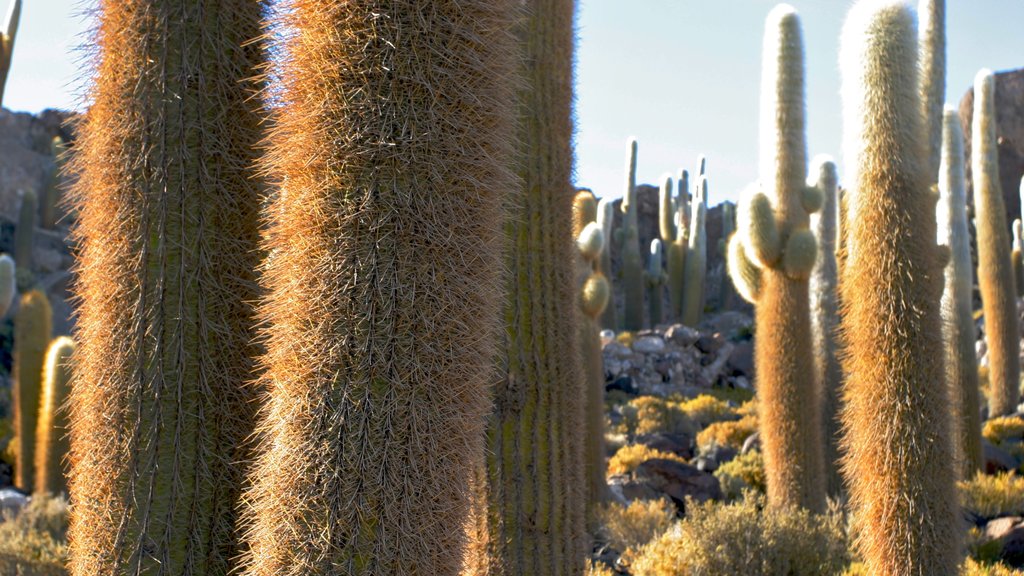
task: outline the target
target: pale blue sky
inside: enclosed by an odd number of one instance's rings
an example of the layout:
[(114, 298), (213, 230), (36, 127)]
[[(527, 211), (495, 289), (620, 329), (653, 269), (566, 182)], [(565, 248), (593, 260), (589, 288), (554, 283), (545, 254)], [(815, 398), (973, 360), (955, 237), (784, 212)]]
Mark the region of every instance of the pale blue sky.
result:
[[(577, 184), (592, 187), (598, 195), (622, 195), (625, 142), (631, 134), (639, 138), (639, 182), (656, 183), (662, 173), (693, 167), (700, 152), (708, 155), (711, 203), (734, 198), (739, 190), (756, 177), (758, 95), (764, 17), (777, 2), (769, 0), (580, 0), (577, 78)], [(76, 50), (90, 21), (80, 14), (96, 3), (73, 0), (24, 0), (23, 13), (4, 105), (15, 110), (38, 111), (48, 107), (75, 108), (84, 81), (81, 54)], [(947, 0), (948, 50), (947, 98), (957, 104), (979, 68), (1005, 69), (1024, 66), (1024, 0)], [(790, 0), (802, 17), (807, 54), (808, 140), (811, 155), (826, 153), (839, 157), (841, 119), (839, 98), (838, 37), (850, 0)]]

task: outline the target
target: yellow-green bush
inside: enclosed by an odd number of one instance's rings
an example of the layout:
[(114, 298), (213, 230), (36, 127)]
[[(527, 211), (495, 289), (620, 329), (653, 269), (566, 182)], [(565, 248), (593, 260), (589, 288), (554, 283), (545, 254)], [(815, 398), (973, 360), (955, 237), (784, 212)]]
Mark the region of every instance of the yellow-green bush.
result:
[(968, 558), (965, 563), (961, 572), (962, 576), (1024, 576), (1024, 571), (1017, 570), (998, 563), (992, 564), (981, 563), (974, 560), (975, 559)]
[(701, 394), (695, 398), (679, 403), (678, 408), (693, 422), (702, 428), (716, 422), (738, 419), (735, 409), (729, 406), (727, 402), (706, 394)]
[(1024, 419), (1016, 416), (1007, 416), (990, 419), (984, 423), (982, 434), (990, 443), (997, 444), (1012, 439), (1024, 439)]
[(681, 408), (679, 403), (652, 396), (642, 396), (631, 401), (622, 409), (626, 428), (625, 432), (632, 435), (642, 435), (656, 432), (693, 434), (699, 428)]
[(976, 475), (972, 480), (959, 482), (958, 487), (962, 504), (964, 508), (984, 518), (990, 518), (1007, 515), (1017, 515), (1024, 514), (1024, 479), (1012, 472), (992, 476), (983, 474)]
[(609, 461), (608, 468), (609, 475), (617, 475), (632, 473), (642, 462), (653, 459), (667, 459), (685, 463), (686, 460), (677, 455), (659, 450), (640, 444), (630, 444), (619, 449)]
[(723, 493), (726, 499), (731, 501), (741, 497), (744, 491), (751, 489), (761, 493), (766, 491), (766, 481), (763, 456), (759, 451), (751, 451), (746, 454), (742, 454), (718, 467), (714, 474), (718, 479)]
[(704, 447), (714, 443), (724, 446), (729, 446), (740, 449), (747, 437), (757, 431), (758, 424), (756, 416), (748, 415), (736, 421), (717, 422), (710, 425), (698, 434), (696, 439), (698, 447)]
[(600, 527), (600, 533), (607, 544), (616, 551), (623, 552), (629, 549), (643, 545), (653, 540), (669, 529), (675, 519), (675, 506), (669, 501), (661, 499), (647, 501), (637, 500), (627, 506), (617, 503), (612, 503), (601, 506), (597, 511), (597, 517)]
[(815, 515), (802, 509), (790, 508), (765, 509), (765, 499), (761, 496), (749, 495), (742, 500), (731, 504), (687, 502), (688, 517), (641, 550), (632, 565), (633, 576), (667, 576), (784, 574), (793, 576), (841, 574), (849, 562), (848, 546), (842, 517), (837, 514)]
[(53, 498), (36, 496), (21, 513), (9, 516), (0, 522), (0, 574), (26, 576), (62, 576), (67, 574), (64, 568), (67, 551), (66, 546), (67, 502), (61, 497)]
[(605, 564), (600, 562), (595, 562), (591, 559), (588, 563), (586, 572), (587, 576), (616, 576), (616, 573)]

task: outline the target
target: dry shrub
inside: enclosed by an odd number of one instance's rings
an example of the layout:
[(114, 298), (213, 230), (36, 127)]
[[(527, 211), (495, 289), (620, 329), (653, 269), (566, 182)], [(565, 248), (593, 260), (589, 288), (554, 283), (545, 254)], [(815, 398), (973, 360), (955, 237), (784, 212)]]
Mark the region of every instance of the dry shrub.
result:
[(650, 501), (637, 500), (627, 506), (617, 503), (612, 503), (601, 506), (597, 512), (598, 521), (605, 541), (614, 549), (620, 552), (646, 544), (661, 535), (670, 528), (675, 518), (675, 507), (670, 501), (659, 499)]
[(702, 394), (693, 399), (678, 403), (678, 409), (685, 414), (692, 421), (702, 428), (716, 422), (739, 419), (735, 411), (727, 402), (706, 394)]
[(1024, 419), (1017, 416), (1006, 416), (991, 419), (985, 422), (982, 433), (983, 437), (993, 444), (998, 444), (1010, 439), (1024, 439)]
[(763, 455), (758, 451), (750, 451), (735, 458), (721, 465), (713, 474), (718, 478), (723, 493), (727, 500), (731, 501), (741, 497), (744, 491), (752, 489), (763, 494), (766, 489), (766, 480)]
[(18, 514), (9, 515), (0, 522), (0, 574), (26, 576), (63, 576), (67, 574), (64, 567), (67, 559), (66, 535), (67, 517), (67, 501), (61, 497), (52, 498), (39, 496), (32, 499), (28, 506)]
[(698, 434), (696, 440), (699, 447), (709, 446), (713, 443), (725, 446), (730, 446), (740, 450), (746, 438), (758, 430), (758, 421), (756, 416), (747, 415), (737, 421), (717, 422), (710, 425)]
[(992, 476), (978, 473), (971, 481), (962, 481), (958, 483), (961, 502), (964, 508), (984, 518), (990, 518), (1008, 515), (1017, 515), (1024, 514), (1024, 479), (1012, 472)]
[(686, 460), (675, 454), (662, 451), (640, 444), (630, 444), (618, 450), (610, 460), (608, 466), (608, 473), (611, 475), (618, 475), (631, 473), (642, 463), (648, 460), (655, 459), (663, 459), (674, 460), (686, 464)]
[(680, 408), (680, 404), (652, 396), (643, 396), (633, 400), (622, 410), (625, 417), (626, 433), (633, 435), (641, 435), (657, 432), (693, 434), (699, 428), (685, 411)]
[(600, 562), (595, 562), (591, 559), (587, 564), (586, 575), (589, 576), (616, 576), (615, 572), (605, 564)]
[(999, 563), (991, 564), (982, 563), (968, 557), (961, 572), (961, 576), (1024, 576), (1024, 572)]
[(641, 550), (632, 566), (633, 576), (691, 576), (737, 574), (748, 575), (808, 575), (841, 574), (849, 562), (847, 538), (843, 529), (844, 521), (839, 514), (816, 515), (798, 508), (779, 508), (765, 509), (765, 497), (750, 494), (734, 504), (704, 503), (687, 503), (688, 517)]

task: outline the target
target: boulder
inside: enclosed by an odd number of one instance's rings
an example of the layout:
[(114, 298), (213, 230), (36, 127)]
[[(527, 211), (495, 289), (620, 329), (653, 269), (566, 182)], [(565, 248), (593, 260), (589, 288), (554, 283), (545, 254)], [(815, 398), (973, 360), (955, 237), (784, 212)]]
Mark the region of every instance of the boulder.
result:
[(722, 499), (722, 493), (717, 478), (710, 474), (699, 470), (695, 467), (675, 460), (656, 458), (645, 461), (638, 466), (634, 473), (635, 480), (648, 486), (654, 490), (669, 497), (681, 507), (687, 497), (691, 497), (697, 501), (702, 502), (712, 499)]

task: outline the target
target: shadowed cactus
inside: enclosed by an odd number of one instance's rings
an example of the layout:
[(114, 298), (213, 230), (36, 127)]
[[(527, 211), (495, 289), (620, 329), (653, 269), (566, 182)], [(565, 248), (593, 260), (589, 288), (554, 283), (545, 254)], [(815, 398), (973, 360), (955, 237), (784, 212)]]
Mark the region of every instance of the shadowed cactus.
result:
[(15, 229), (14, 248), (14, 258), (19, 289), (24, 290), (28, 289), (32, 282), (33, 250), (35, 222), (38, 209), (38, 197), (34, 191), (28, 190), (22, 194), (17, 224)]
[(1024, 295), (1024, 254), (1024, 233), (1021, 219), (1015, 219), (1012, 226), (1012, 230), (1013, 238), (1012, 243), (1011, 262), (1013, 270), (1013, 275), (1015, 282), (1016, 294), (1019, 299)]
[(670, 174), (663, 176), (659, 199), (659, 232), (665, 260), (665, 282), (669, 295), (669, 317), (674, 318), (680, 317), (682, 304), (685, 267), (685, 258), (688, 247), (686, 234), (687, 228), (683, 224), (683, 215), (688, 211), (689, 203), (687, 197), (687, 174), (684, 169), (680, 178), (678, 194), (673, 198), (672, 191), (673, 180)]
[(41, 205), (40, 219), (41, 227), (51, 229), (55, 227), (58, 215), (58, 207), (62, 190), (66, 149), (64, 142), (60, 136), (55, 136), (51, 142), (51, 153), (54, 159), (54, 166), (52, 172), (48, 175), (47, 183)]
[(940, 246), (947, 246), (950, 251), (950, 260), (945, 269), (945, 286), (941, 302), (946, 355), (946, 372), (950, 395), (958, 417), (954, 420), (959, 458), (962, 462), (961, 479), (970, 480), (983, 465), (977, 362), (975, 347), (976, 331), (972, 310), (973, 272), (970, 249), (970, 235), (967, 222), (964, 164), (963, 137), (959, 116), (953, 107), (946, 107), (943, 119), (943, 142), (938, 184), (940, 198), (937, 208), (937, 241)]
[(3, 98), (12, 60), (14, 46), (20, 20), (20, 16), (22, 5), (22, 0), (11, 0), (5, 20), (2, 34), (0, 34), (0, 106), (2, 106)]
[(648, 291), (648, 296), (650, 327), (653, 328), (662, 322), (664, 318), (663, 311), (663, 297), (662, 293), (665, 282), (665, 274), (662, 263), (664, 258), (661, 239), (653, 239), (651, 242), (647, 270), (645, 275)]
[(1011, 257), (1011, 247), (999, 175), (995, 109), (994, 75), (989, 70), (981, 70), (975, 78), (972, 141), (972, 158), (978, 267), (977, 272), (983, 307), (988, 354), (990, 391), (989, 417), (1004, 416), (1016, 412), (1020, 397), (1019, 331), (1015, 280)]
[[(722, 228), (717, 248), (720, 257), (725, 264), (726, 275), (729, 267), (728, 260), (728, 240), (734, 235), (736, 228), (736, 205), (730, 202), (723, 202), (721, 205), (721, 212)], [(726, 309), (733, 295), (732, 284), (723, 275), (719, 288), (718, 303), (719, 309), (723, 310)]]
[(258, 390), (253, 384), (255, 321), (252, 305), (258, 296), (255, 271), (259, 263), (259, 207), (265, 194), (252, 168), (262, 136), (253, 79), (263, 58), (261, 19), (268, 5), (251, 0), (128, 0), (100, 3), (92, 42), (97, 50), (89, 109), (77, 127), (76, 152), (69, 160), (69, 170), (79, 176), (70, 193), (78, 215), (73, 232), (79, 249), (74, 293), (79, 300), (75, 360), (69, 415), (71, 438), (68, 481), (72, 505), (69, 521), (69, 571), (73, 576), (182, 574), (221, 575), (232, 571), (241, 549), (237, 514), (254, 425)]
[[(282, 192), (268, 207), (264, 247), (270, 255), (260, 279), (266, 290), (259, 314), (266, 321), (262, 382), (268, 393), (258, 429), (261, 448), (246, 496), (247, 551), (241, 573), (248, 576), (351, 575), (454, 575), (460, 573), (466, 550), (471, 485), (483, 480), (473, 475), (484, 462), (484, 432), (500, 332), (503, 204), (519, 183), (514, 175), (516, 42), (511, 31), (516, 2), (482, 0), (398, 1), (296, 0), (278, 23), (297, 32), (281, 39), (281, 91), (263, 170), (277, 179)], [(508, 225), (511, 239), (530, 238), (512, 231), (537, 220), (557, 219), (565, 232), (561, 281), (568, 306), (574, 305), (570, 235), (572, 191), (567, 178), (559, 183), (560, 209), (551, 215), (536, 208)], [(550, 181), (530, 180), (526, 190), (553, 190)], [(507, 203), (526, 207), (526, 198)], [(516, 279), (533, 273), (516, 269)]]
[(845, 376), (842, 411), (844, 460), (843, 467), (866, 573), (882, 576), (956, 575), (961, 558), (959, 512), (954, 483), (955, 477), (950, 410), (945, 379), (940, 309), (945, 251), (936, 245), (935, 194), (931, 190), (918, 80), (917, 38), (914, 12), (899, 0), (872, 0), (855, 4), (842, 31), (841, 54), (845, 164), (851, 172), (845, 219), (849, 226), (843, 241), (848, 251), (841, 266), (840, 299), (842, 306), (843, 364)]
[(0, 254), (0, 318), (5, 316), (11, 305), (17, 292), (16, 279), (16, 265), (13, 259), (7, 254)]
[(67, 490), (64, 460), (69, 450), (66, 408), (65, 404), (70, 390), (71, 358), (74, 351), (74, 343), (70, 338), (62, 336), (53, 340), (47, 349), (43, 373), (43, 387), (36, 434), (37, 444), (34, 457), (35, 473), (34, 493), (60, 494)]
[(918, 7), (919, 26), (918, 35), (920, 50), (920, 90), (925, 132), (928, 143), (928, 159), (927, 172), (930, 182), (936, 182), (939, 175), (943, 137), (943, 105), (945, 101), (946, 79), (946, 43), (945, 0), (919, 0)]
[(13, 484), (31, 493), (35, 485), (35, 453), (37, 445), (37, 427), (42, 389), (42, 378), (46, 352), (51, 337), (52, 323), (51, 307), (45, 293), (33, 290), (22, 296), (14, 322), (13, 381), (15, 476)]
[(622, 228), (616, 233), (620, 244), (620, 252), (622, 260), (621, 278), (623, 287), (624, 307), (623, 330), (634, 331), (643, 329), (644, 305), (644, 271), (639, 238), (638, 210), (636, 196), (637, 141), (632, 137), (628, 144), (626, 189), (621, 203), (622, 219)]
[(707, 243), (706, 228), (708, 184), (706, 176), (701, 176), (695, 188), (691, 209), (692, 215), (689, 232), (688, 242), (684, 265), (684, 277), (682, 307), (682, 323), (688, 326), (697, 326), (700, 322), (703, 314), (706, 271), (707, 263)]
[(768, 16), (765, 30), (761, 98), (760, 187), (745, 192), (737, 211), (738, 230), (730, 250), (731, 274), (741, 295), (756, 302), (755, 352), (761, 440), (764, 451), (767, 493), (771, 506), (800, 506), (819, 513), (825, 509), (825, 483), (823, 479), (821, 410), (815, 377), (807, 283), (816, 259), (816, 241), (809, 227), (809, 214), (820, 208), (820, 196), (806, 185), (806, 161), (803, 42), (799, 19), (793, 7), (780, 4)]
[(608, 282), (609, 292), (609, 300), (601, 315), (600, 326), (605, 329), (618, 330), (619, 328), (615, 306), (611, 298), (614, 292), (611, 282), (612, 275), (611, 260), (611, 254), (613, 231), (614, 204), (611, 198), (602, 198), (598, 203), (596, 223), (601, 227), (604, 242), (604, 246), (599, 263), (599, 270)]
[(810, 298), (815, 366), (822, 405), (822, 414), (824, 449), (824, 462), (828, 496), (839, 496), (843, 489), (839, 468), (840, 453), (839, 448), (840, 433), (839, 416), (840, 395), (843, 375), (838, 356), (837, 333), (839, 322), (838, 281), (836, 255), (838, 239), (838, 178), (836, 166), (831, 157), (819, 156), (812, 163), (808, 185), (816, 187), (822, 195), (823, 202), (821, 211), (811, 216), (811, 225), (817, 240), (817, 259), (810, 278)]

